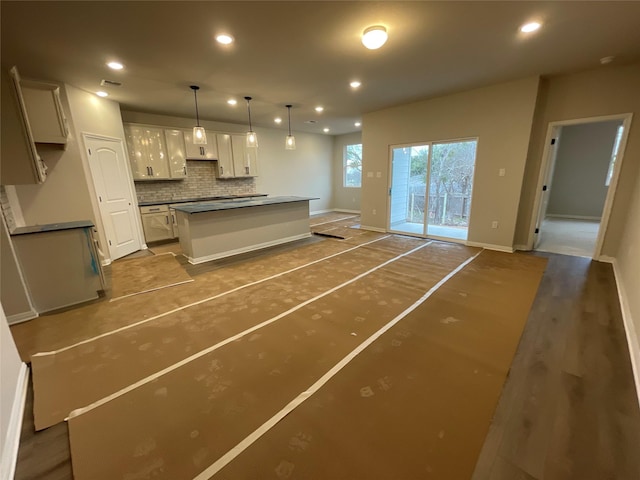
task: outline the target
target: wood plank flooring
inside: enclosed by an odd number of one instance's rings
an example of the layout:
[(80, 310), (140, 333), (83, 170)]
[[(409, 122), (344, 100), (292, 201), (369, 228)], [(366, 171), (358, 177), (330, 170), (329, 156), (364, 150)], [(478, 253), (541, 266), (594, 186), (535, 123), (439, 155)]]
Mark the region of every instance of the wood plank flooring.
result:
[[(578, 480), (637, 480), (640, 476), (640, 415), (613, 274), (611, 266), (582, 258), (540, 253), (550, 259), (532, 309), (472, 480)], [(60, 424), (38, 433), (33, 432), (32, 393), (30, 389), (26, 407), (16, 474), (16, 479), (65, 480), (72, 478), (69, 456), (67, 426)], [(208, 267), (199, 264), (196, 269), (202, 271)]]

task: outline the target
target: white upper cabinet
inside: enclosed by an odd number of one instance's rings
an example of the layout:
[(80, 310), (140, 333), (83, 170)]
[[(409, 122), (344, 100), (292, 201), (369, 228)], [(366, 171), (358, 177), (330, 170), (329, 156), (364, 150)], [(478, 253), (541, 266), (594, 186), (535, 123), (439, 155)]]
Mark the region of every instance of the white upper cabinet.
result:
[(125, 125), (124, 128), (128, 151), (134, 180), (158, 180), (171, 178), (168, 159), (167, 150), (165, 143), (163, 129), (136, 125)]
[(216, 134), (218, 147), (218, 178), (232, 178), (235, 176), (234, 171), (233, 155), (231, 141), (231, 135), (227, 134)]
[(20, 81), (22, 92), (35, 143), (45, 143), (66, 145), (69, 132), (67, 121), (63, 111), (60, 96), (60, 89), (57, 85), (25, 80)]
[(206, 131), (207, 144), (202, 145), (193, 143), (193, 133), (192, 128), (188, 130), (184, 130), (184, 138), (186, 150), (186, 158), (190, 160), (216, 160), (218, 157), (218, 149), (215, 132)]
[(232, 142), (233, 158), (235, 177), (253, 177), (258, 175), (257, 158), (257, 148), (246, 148), (246, 135), (232, 135)]
[(183, 131), (175, 129), (165, 129), (164, 131), (167, 149), (168, 161), (171, 178), (183, 178), (187, 176), (186, 157), (185, 145)]
[(0, 183), (4, 185), (39, 184), (45, 181), (47, 168), (37, 150), (24, 100), (22, 93), (20, 78), (17, 70), (14, 66), (8, 71), (1, 69), (1, 125)]

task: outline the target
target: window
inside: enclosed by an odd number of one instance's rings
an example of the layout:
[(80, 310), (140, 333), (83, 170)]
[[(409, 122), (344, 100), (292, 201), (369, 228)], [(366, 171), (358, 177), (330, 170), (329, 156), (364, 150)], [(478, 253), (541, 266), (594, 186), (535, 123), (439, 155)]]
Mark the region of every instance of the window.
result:
[(616, 160), (618, 153), (623, 132), (623, 126), (619, 126), (617, 131), (615, 139), (610, 163), (605, 181), (605, 186), (609, 187), (611, 180)]
[(348, 187), (357, 188), (361, 187), (362, 169), (362, 144), (353, 144), (345, 146), (343, 154), (343, 186)]

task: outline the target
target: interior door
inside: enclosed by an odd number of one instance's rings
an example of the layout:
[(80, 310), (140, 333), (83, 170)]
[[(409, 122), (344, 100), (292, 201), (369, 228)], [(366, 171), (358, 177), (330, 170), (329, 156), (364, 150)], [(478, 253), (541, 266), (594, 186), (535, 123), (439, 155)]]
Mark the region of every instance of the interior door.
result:
[(102, 221), (104, 228), (111, 260), (117, 259), (141, 249), (141, 238), (136, 222), (136, 213), (130, 187), (130, 180), (126, 157), (124, 153), (123, 144), (119, 141), (92, 137), (84, 135), (85, 143), (88, 153), (89, 163), (94, 185), (98, 199)]
[(551, 186), (554, 171), (561, 131), (561, 127), (553, 127), (550, 144), (547, 152), (548, 158), (547, 169), (545, 173), (545, 177), (540, 204), (537, 214), (536, 226), (534, 233), (534, 250), (538, 247), (541, 241), (543, 233), (542, 230), (542, 225), (544, 221), (550, 197)]

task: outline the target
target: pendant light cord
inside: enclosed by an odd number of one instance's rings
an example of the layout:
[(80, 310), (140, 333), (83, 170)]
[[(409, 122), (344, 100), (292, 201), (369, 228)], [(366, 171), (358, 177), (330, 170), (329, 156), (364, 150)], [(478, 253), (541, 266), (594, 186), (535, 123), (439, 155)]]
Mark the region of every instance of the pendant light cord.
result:
[(247, 102), (248, 113), (249, 123), (249, 131), (252, 131), (251, 112), (250, 107), (250, 103), (251, 97), (245, 97), (245, 99)]
[(200, 127), (199, 120), (199, 114), (197, 98), (197, 90), (200, 88), (196, 86), (192, 86), (189, 88), (192, 88), (194, 92), (195, 106), (196, 110), (197, 126), (198, 127)]
[(288, 124), (289, 136), (291, 136), (291, 122), (290, 117), (291, 107), (292, 107), (291, 105), (287, 105), (288, 113)]

